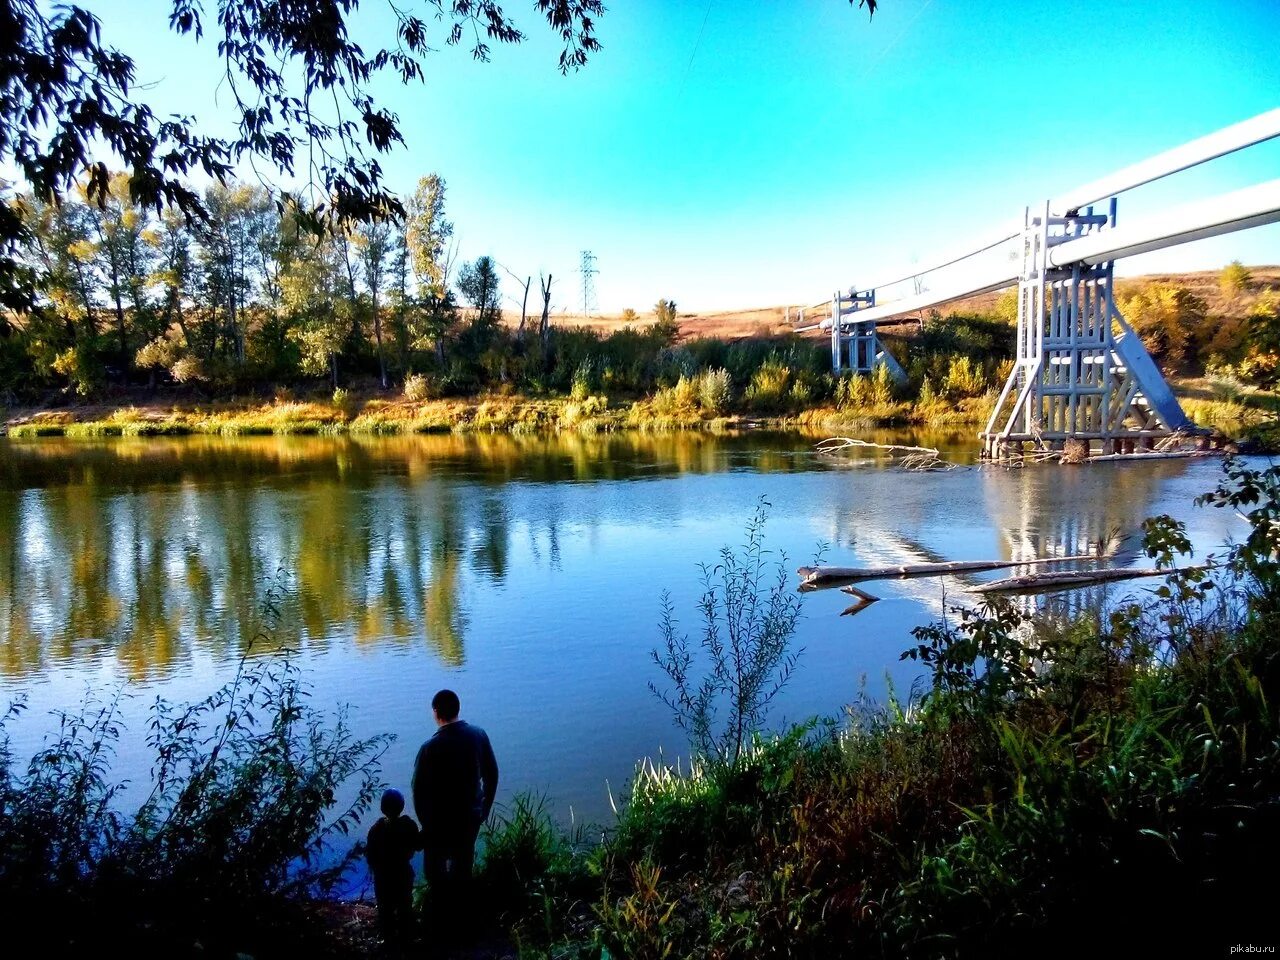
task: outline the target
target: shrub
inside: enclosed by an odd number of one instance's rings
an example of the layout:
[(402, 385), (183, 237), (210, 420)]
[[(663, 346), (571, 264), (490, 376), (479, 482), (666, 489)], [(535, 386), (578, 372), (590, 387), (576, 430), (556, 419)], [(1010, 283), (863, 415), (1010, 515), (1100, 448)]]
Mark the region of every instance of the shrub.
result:
[(655, 380), (662, 386), (671, 386), (682, 378), (693, 379), (697, 374), (697, 364), (692, 354), (686, 349), (682, 347), (668, 347), (661, 350), (657, 356)]
[(659, 416), (673, 418), (688, 417), (697, 414), (699, 390), (697, 381), (681, 376), (674, 386), (661, 389), (655, 393), (652, 402), (653, 411)]
[(78, 345), (66, 349), (57, 354), (51, 365), (53, 371), (65, 377), (77, 394), (83, 397), (89, 396), (97, 390), (105, 376), (105, 371), (97, 357), (88, 346)]
[(1005, 291), (997, 298), (993, 310), (993, 315), (1004, 324), (1011, 326), (1016, 325), (1018, 317), (1019, 301), (1019, 289), (1015, 287)]
[(987, 384), (979, 366), (966, 356), (962, 356), (951, 359), (946, 376), (942, 384), (942, 393), (950, 399), (960, 399), (978, 396), (985, 392)]
[(405, 378), (403, 394), (406, 399), (413, 402), (419, 402), (429, 399), (432, 393), (429, 379), (422, 374), (414, 373)]
[(723, 368), (704, 370), (698, 380), (698, 402), (705, 413), (714, 415), (724, 412), (732, 401), (732, 382), (729, 373)]
[(184, 384), (208, 380), (203, 363), (197, 357), (190, 355), (179, 357), (170, 367), (170, 374), (174, 381)]
[(576, 401), (584, 400), (590, 395), (593, 387), (595, 367), (591, 359), (586, 357), (579, 365), (574, 374), (571, 385), (570, 394), (571, 398)]
[(676, 304), (673, 300), (665, 299), (659, 299), (655, 305), (654, 311), (655, 315), (655, 326), (660, 327), (664, 330), (674, 330), (677, 325), (677, 311)]
[(1261, 298), (1250, 310), (1246, 318), (1245, 355), (1236, 367), (1238, 375), (1246, 382), (1266, 388), (1274, 388), (1280, 384), (1280, 299), (1270, 293)]
[(1152, 355), (1171, 367), (1180, 368), (1185, 364), (1194, 345), (1211, 333), (1206, 327), (1206, 306), (1203, 300), (1184, 288), (1168, 284), (1151, 283), (1136, 292), (1119, 298), (1118, 305), (1121, 313), (1139, 335)]
[(700, 756), (737, 764), (752, 737), (760, 731), (772, 701), (786, 684), (801, 652), (790, 649), (801, 607), (800, 595), (789, 588), (785, 554), (771, 571), (763, 539), (769, 504), (762, 497), (746, 527), (746, 542), (741, 553), (723, 546), (718, 565), (702, 568), (703, 593), (699, 603), (703, 631), (700, 646), (706, 659), (696, 676), (694, 650), (688, 637), (678, 633), (669, 594), (663, 593), (661, 628), (663, 649), (650, 652), (653, 660), (667, 677), (671, 687), (663, 691), (651, 682), (650, 689), (672, 712), (676, 725), (688, 735), (692, 749)]
[(757, 409), (768, 410), (778, 408), (786, 396), (791, 383), (792, 373), (791, 368), (771, 358), (762, 363), (751, 376), (750, 384), (745, 395), (748, 402)]
[(511, 932), (521, 947), (546, 947), (563, 937), (569, 918), (561, 905), (590, 898), (596, 889), (585, 862), (579, 853), (583, 845), (581, 828), (568, 836), (551, 821), (545, 798), (521, 792), (505, 807), (496, 810), (481, 832), (481, 851), (475, 876), (476, 900), (488, 916), (481, 918), (496, 922)]
[[(146, 743), (153, 754), (151, 790), (131, 815), (125, 811), (126, 785), (111, 778), (111, 760), (122, 731), (115, 698), (102, 703), (89, 699), (78, 712), (63, 713), (53, 736), (23, 770), (15, 763), (5, 726), (22, 708), (12, 705), (0, 729), (0, 892), (8, 909), (40, 932), (44, 950), (58, 956), (96, 940), (126, 946), (141, 954), (236, 954), (275, 944), (282, 954), (307, 931), (290, 922), (307, 896), (331, 892), (354, 858), (342, 842), (370, 805), (378, 787), (377, 764), (388, 738), (358, 739), (350, 732), (344, 713), (324, 714), (311, 705), (307, 688), (289, 657), (245, 656), (233, 681), (202, 701), (182, 706), (159, 700), (153, 709)], [(351, 798), (334, 809), (341, 789)], [(254, 646), (270, 642), (269, 633), (262, 633)]]
[(169, 336), (159, 336), (147, 343), (136, 352), (135, 363), (140, 369), (169, 370), (178, 362), (182, 354), (182, 349), (176, 338)]

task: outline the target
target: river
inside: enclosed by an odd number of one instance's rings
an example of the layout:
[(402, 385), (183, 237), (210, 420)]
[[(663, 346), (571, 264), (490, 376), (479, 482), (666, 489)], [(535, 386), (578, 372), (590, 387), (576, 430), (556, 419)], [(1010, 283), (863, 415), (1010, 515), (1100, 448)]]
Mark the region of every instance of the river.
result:
[[(857, 467), (815, 456), (811, 440), (793, 435), (683, 434), (584, 437), (432, 436), (373, 439), (298, 437), (0, 441), (0, 703), (24, 695), (29, 710), (13, 728), (15, 753), (27, 756), (53, 724), (49, 712), (78, 704), (86, 691), (126, 690), (125, 732), (115, 769), (136, 784), (147, 777), (144, 716), (154, 698), (201, 698), (227, 679), (258, 625), (265, 586), (279, 569), (285, 586), (276, 643), (295, 648), (318, 705), (349, 704), (356, 732), (397, 735), (385, 759), (385, 779), (406, 789), (413, 753), (431, 730), (429, 697), (443, 685), (460, 692), (464, 716), (488, 729), (502, 768), (501, 800), (518, 789), (544, 792), (560, 816), (602, 822), (640, 757), (687, 750), (647, 683), (662, 679), (652, 662), (662, 590), (668, 590), (683, 626), (696, 634), (699, 563), (714, 561), (719, 546), (742, 542), (744, 521), (762, 497), (771, 504), (766, 540), (790, 574), (824, 543), (827, 561), (852, 565), (1081, 553), (1102, 537), (1131, 535), (1145, 516), (1166, 512), (1187, 521), (1194, 543), (1211, 548), (1240, 530), (1229, 513), (1191, 505), (1220, 475), (1214, 459), (906, 474), (873, 457)], [(796, 642), (804, 654), (772, 717), (777, 723), (836, 713), (861, 692), (883, 697), (887, 681), (906, 692), (920, 671), (899, 659), (913, 627), (934, 620), (970, 580), (878, 582), (880, 601), (852, 618), (839, 616), (851, 599), (835, 590), (807, 595)], [(948, 456), (971, 464), (977, 446), (969, 437), (940, 438)], [(1139, 581), (1112, 589), (1112, 596), (1151, 588)]]

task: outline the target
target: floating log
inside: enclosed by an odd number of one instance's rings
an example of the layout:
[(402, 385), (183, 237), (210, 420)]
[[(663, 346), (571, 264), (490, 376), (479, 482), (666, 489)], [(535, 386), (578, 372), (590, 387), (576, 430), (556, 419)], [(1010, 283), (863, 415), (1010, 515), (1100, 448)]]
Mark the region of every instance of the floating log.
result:
[(852, 586), (845, 586), (842, 591), (858, 598), (858, 602), (850, 606), (843, 611), (840, 616), (850, 616), (855, 615), (865, 609), (873, 603), (878, 601), (880, 598), (857, 588)]
[(798, 568), (797, 572), (802, 579), (800, 590), (804, 592), (877, 579), (908, 579), (918, 577), (944, 576), (957, 573), (978, 572), (1053, 563), (1094, 560), (1099, 558), (1090, 554), (1073, 556), (1041, 558), (1023, 561), (958, 561), (864, 568), (818, 566)]
[(967, 588), (967, 593), (988, 594), (1054, 591), (1076, 589), (1110, 582), (1150, 577), (1166, 576), (1176, 572), (1203, 569), (1205, 567), (1189, 567), (1177, 571), (1166, 569), (1140, 568), (1108, 568), (1090, 571), (1074, 571), (1039, 573), (1003, 579)]
[(1105, 454), (1088, 457), (1088, 462), (1113, 462), (1200, 458), (1226, 455), (1224, 450), (1188, 450), (1183, 451), (1139, 452), (1124, 454)]

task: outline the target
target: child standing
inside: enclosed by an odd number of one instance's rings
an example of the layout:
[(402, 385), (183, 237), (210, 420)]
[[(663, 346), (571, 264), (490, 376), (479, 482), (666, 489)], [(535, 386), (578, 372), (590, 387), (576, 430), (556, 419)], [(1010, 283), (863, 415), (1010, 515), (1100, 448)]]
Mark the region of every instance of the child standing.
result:
[(401, 940), (407, 937), (412, 929), (412, 893), (414, 873), (411, 861), (414, 852), (422, 847), (418, 825), (404, 813), (404, 798), (398, 790), (388, 789), (383, 793), (380, 806), (383, 816), (376, 821), (367, 835), (366, 858), (372, 873), (380, 926), (388, 940)]

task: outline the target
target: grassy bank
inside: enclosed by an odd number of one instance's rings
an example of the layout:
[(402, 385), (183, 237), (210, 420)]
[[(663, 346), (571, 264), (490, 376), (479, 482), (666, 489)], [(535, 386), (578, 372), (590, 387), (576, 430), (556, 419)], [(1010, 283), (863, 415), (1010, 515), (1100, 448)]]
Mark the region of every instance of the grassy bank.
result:
[(614, 402), (603, 396), (534, 398), (499, 395), (414, 402), (373, 398), (343, 402), (307, 401), (178, 406), (131, 405), (114, 409), (102, 406), (18, 412), (2, 429), (13, 439), (52, 437), (82, 438), (201, 435), (383, 435), (447, 432), (507, 432), (518, 434), (571, 431), (586, 434), (623, 430), (651, 431), (701, 429), (717, 431), (757, 426), (777, 428), (854, 428), (870, 426), (940, 426), (980, 424), (990, 410), (985, 396), (953, 407), (929, 407), (897, 400), (859, 406), (824, 405), (794, 410), (708, 409), (697, 404), (673, 405), (660, 394), (643, 400)]
[[(540, 397), (500, 394), (420, 400), (374, 394), (319, 398), (160, 404), (143, 397), (122, 406), (102, 403), (50, 408), (23, 408), (11, 411), (0, 430), (16, 440), (49, 437), (85, 438), (202, 435), (387, 435), (425, 433), (507, 432), (517, 434), (568, 432), (591, 434), (622, 430), (660, 431), (696, 429), (719, 431), (758, 427), (839, 433), (886, 427), (982, 427), (997, 399), (997, 390), (978, 378), (961, 393), (936, 393), (928, 382), (918, 394), (867, 378), (846, 377), (836, 380), (825, 398), (776, 396), (750, 401), (705, 390), (706, 375), (686, 378), (641, 399), (615, 399), (596, 394)], [(1200, 425), (1217, 428), (1230, 435), (1271, 438), (1277, 400), (1272, 392), (1232, 390), (1205, 378), (1175, 380), (1174, 387), (1188, 415)]]

